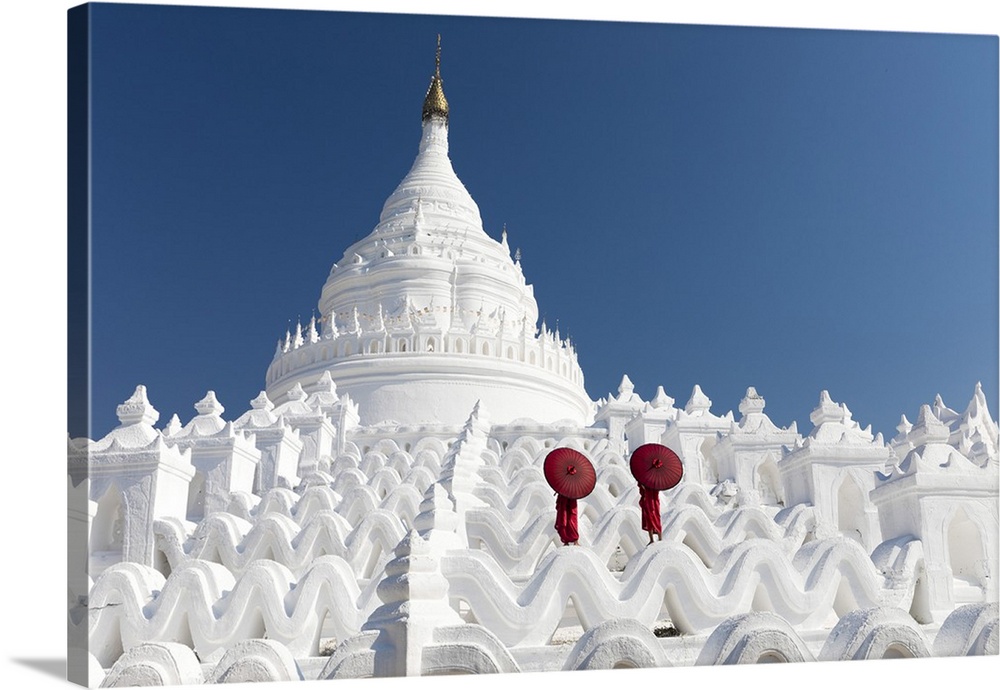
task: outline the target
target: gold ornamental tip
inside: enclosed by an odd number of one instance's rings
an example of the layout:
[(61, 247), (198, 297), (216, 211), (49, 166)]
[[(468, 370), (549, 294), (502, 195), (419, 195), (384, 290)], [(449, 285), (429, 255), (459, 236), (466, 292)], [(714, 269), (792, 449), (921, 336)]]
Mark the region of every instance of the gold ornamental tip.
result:
[(441, 116), (447, 121), (449, 113), (449, 107), (443, 91), (443, 83), (440, 74), (440, 55), (441, 51), (440, 42), (440, 34), (437, 37), (437, 46), (435, 66), (435, 72), (432, 78), (425, 97), (422, 110), (422, 121), (425, 121), (432, 116)]

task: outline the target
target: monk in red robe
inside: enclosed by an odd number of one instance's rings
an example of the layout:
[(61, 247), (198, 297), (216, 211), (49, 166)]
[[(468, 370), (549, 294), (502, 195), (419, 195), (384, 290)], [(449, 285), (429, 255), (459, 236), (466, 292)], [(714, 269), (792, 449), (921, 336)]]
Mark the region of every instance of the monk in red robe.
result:
[(639, 483), (640, 498), (639, 502), (642, 518), (642, 529), (648, 532), (649, 536), (649, 544), (653, 543), (655, 534), (657, 539), (662, 540), (662, 531), (659, 498), (659, 492), (648, 488)]
[(556, 518), (555, 528), (564, 546), (565, 545), (572, 544), (577, 546), (579, 537), (577, 525), (577, 500), (566, 497), (557, 493), (556, 506), (557, 515)]

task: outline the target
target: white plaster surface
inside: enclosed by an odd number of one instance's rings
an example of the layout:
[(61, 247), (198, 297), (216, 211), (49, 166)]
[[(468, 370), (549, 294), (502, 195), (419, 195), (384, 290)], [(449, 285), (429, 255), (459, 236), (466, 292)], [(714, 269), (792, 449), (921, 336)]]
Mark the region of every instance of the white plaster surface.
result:
[[(86, 494), (88, 510), (70, 515), (75, 533), (89, 538), (88, 570), (70, 577), (70, 637), (92, 665), (91, 681), (113, 686), (700, 665), (996, 654), (998, 633), (998, 430), (979, 385), (962, 413), (933, 400), (888, 443), (854, 420), (848, 408), (821, 391), (808, 434), (771, 422), (764, 397), (751, 385), (734, 412), (714, 413), (712, 400), (696, 385), (682, 409), (662, 386), (645, 402), (625, 374), (616, 393), (590, 401), (573, 345), (541, 323), (532, 291), (509, 247), (484, 233), (478, 208), (451, 168), (445, 119), (435, 114), (425, 120), (414, 166), (387, 200), (373, 232), (347, 249), (321, 289), (318, 318), (279, 340), (262, 393), (234, 415), (209, 390), (186, 423), (175, 416), (157, 429), (159, 415), (141, 384), (118, 408), (120, 424), (101, 439), (68, 439), (69, 491)], [(555, 500), (541, 470), (546, 454), (560, 445), (581, 451), (596, 466), (597, 487), (579, 503), (579, 546), (561, 546), (553, 528)], [(628, 460), (630, 450), (645, 442), (663, 442), (681, 457), (685, 479), (661, 497), (662, 541), (647, 546)]]
[[(121, 493), (146, 499), (101, 521), (110, 486), (149, 486), (161, 463), (184, 484), (197, 475), (188, 423), (163, 432), (151, 426), (152, 404), (140, 389), (126, 404), (121, 426), (99, 441), (71, 440), (70, 451), (89, 457), (97, 472), (70, 490), (91, 486), (90, 530), (147, 535), (150, 550), (112, 552), (74, 605), (75, 629), (86, 635), (102, 682), (141, 685), (184, 672), (193, 657), (207, 682), (635, 667), (990, 654), (997, 648), (996, 568), (996, 457), (987, 443), (982, 458), (970, 450), (986, 428), (980, 391), (974, 391), (970, 414), (942, 421), (931, 405), (890, 445), (852, 424), (846, 409), (821, 394), (809, 435), (779, 429), (764, 418), (759, 394), (742, 416), (762, 415), (751, 424), (727, 423), (734, 442), (722, 430), (704, 457), (704, 427), (686, 425), (681, 409), (660, 433), (696, 450), (699, 465), (728, 453), (729, 463), (759, 467), (759, 448), (784, 437), (775, 475), (787, 486), (798, 475), (803, 500), (782, 506), (746, 472), (714, 484), (687, 478), (661, 498), (664, 541), (648, 547), (639, 523), (637, 492), (623, 453), (614, 451), (607, 427), (575, 427), (520, 421), (497, 425), (486, 403), (475, 404), (460, 426), (401, 427), (353, 425), (341, 452), (304, 477), (292, 474), (288, 487), (233, 487), (225, 507), (192, 521), (188, 501), (157, 502), (155, 492)], [(575, 447), (593, 460), (599, 477), (594, 492), (579, 503), (580, 546), (559, 546), (554, 530), (554, 501), (540, 468), (548, 451), (557, 446)], [(242, 439), (258, 454), (255, 443), (222, 417), (214, 401), (198, 439)], [(319, 415), (340, 434), (327, 412), (337, 404), (322, 397), (285, 402), (299, 416)], [(837, 520), (843, 507), (878, 520), (865, 543)], [(837, 480), (852, 480), (860, 487), (845, 505)], [(663, 408), (643, 404), (634, 413), (663, 417)], [(241, 418), (268, 411), (259, 399)]]

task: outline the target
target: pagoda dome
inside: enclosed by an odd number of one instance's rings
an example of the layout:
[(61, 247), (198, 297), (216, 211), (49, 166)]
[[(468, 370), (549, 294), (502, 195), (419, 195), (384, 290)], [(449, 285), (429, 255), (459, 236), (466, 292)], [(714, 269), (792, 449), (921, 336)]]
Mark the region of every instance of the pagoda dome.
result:
[(531, 285), (527, 284), (518, 263), (513, 260), (504, 235), (502, 244), (488, 235), (484, 230), (479, 208), (455, 172), (448, 154), (448, 111), (438, 68), (431, 82), (423, 108), (422, 131), (418, 153), (408, 173), (384, 203), (378, 224), (370, 234), (347, 248), (341, 260), (334, 264), (321, 295), (318, 308), (328, 323), (349, 327), (356, 307), (361, 319), (377, 318), (379, 308), (393, 320), (408, 306), (419, 313), (429, 314), (434, 323), (444, 329), (471, 330), (482, 315), (496, 327), (502, 314), (505, 328), (519, 330), (538, 321), (538, 309)]
[(297, 382), (305, 385), (329, 369), (338, 387), (360, 405), (361, 423), (462, 423), (477, 400), (482, 399), (495, 422), (527, 415), (543, 423), (567, 417), (587, 424), (593, 405), (586, 393), (574, 348), (543, 327), (538, 332), (538, 307), (532, 290), (507, 244), (505, 229), (499, 242), (485, 233), (478, 206), (453, 169), (448, 150), (449, 111), (438, 64), (422, 108), (422, 133), (412, 167), (383, 205), (378, 224), (367, 236), (348, 247), (331, 270), (319, 298), (320, 328), (311, 326), (306, 336), (287, 334), (267, 372), (267, 393), (276, 403)]

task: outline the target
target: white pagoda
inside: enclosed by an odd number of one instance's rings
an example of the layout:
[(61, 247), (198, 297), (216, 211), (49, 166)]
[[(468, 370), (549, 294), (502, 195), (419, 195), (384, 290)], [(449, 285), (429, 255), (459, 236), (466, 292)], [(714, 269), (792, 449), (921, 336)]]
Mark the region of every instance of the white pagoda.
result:
[[(979, 387), (964, 415), (936, 400), (890, 444), (856, 421), (823, 390), (807, 436), (770, 421), (761, 395), (750, 385), (738, 409), (719, 414), (698, 385), (682, 410), (662, 388), (646, 402), (625, 375), (617, 393), (592, 402), (573, 346), (542, 324), (532, 291), (503, 234), (499, 243), (485, 233), (477, 206), (453, 170), (448, 155), (449, 110), (440, 74), (440, 50), (422, 111), (422, 133), (415, 163), (385, 204), (373, 232), (346, 249), (321, 290), (318, 318), (281, 338), (261, 392), (232, 418), (210, 390), (186, 424), (175, 414), (164, 426), (143, 385), (118, 408), (120, 425), (101, 439), (69, 439), (72, 546), (69, 613), (71, 680), (109, 687), (386, 676), (998, 654), (998, 430)], [(579, 545), (561, 546), (554, 529), (555, 501), (541, 469), (546, 455), (557, 446), (575, 448), (597, 468), (597, 487), (579, 503)], [(669, 446), (682, 458), (684, 479), (661, 497), (662, 540), (647, 546), (628, 460), (631, 449), (651, 441)]]
[(538, 306), (518, 260), (512, 259), (505, 230), (499, 243), (484, 231), (478, 206), (455, 173), (448, 155), (449, 111), (438, 64), (422, 108), (422, 133), (417, 156), (410, 170), (384, 204), (377, 225), (368, 236), (348, 247), (323, 286), (318, 306), (321, 318), (280, 342), (266, 376), (266, 393), (276, 403), (282, 402), (290, 388), (330, 371), (339, 389), (358, 403), (362, 425), (382, 422), (462, 424), (476, 400), (482, 400), (497, 423), (524, 417), (547, 423), (565, 419), (581, 427), (593, 420), (593, 403), (584, 391), (583, 376), (573, 346), (543, 325), (538, 331)]

